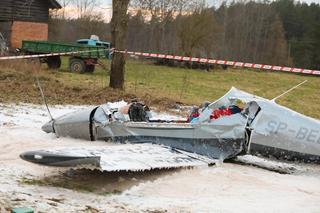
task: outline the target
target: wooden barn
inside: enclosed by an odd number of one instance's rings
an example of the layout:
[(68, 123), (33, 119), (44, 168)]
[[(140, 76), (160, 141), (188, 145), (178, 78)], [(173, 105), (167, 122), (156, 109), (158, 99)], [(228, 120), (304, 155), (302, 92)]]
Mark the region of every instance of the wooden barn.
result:
[(0, 5), (0, 31), (4, 36), (7, 40), (11, 48), (20, 48), (22, 40), (48, 40), (48, 29), (49, 9), (60, 9), (61, 5), (55, 0), (1, 0)]

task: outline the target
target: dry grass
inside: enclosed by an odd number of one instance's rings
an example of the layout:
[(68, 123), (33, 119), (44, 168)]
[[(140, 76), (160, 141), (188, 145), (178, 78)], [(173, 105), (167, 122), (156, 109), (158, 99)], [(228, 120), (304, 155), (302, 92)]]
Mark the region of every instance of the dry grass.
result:
[[(106, 71), (99, 68), (92, 74), (85, 74), (69, 73), (67, 70), (67, 60), (64, 58), (62, 67), (59, 72), (48, 70), (45, 65), (40, 66), (36, 62), (31, 63), (24, 61), (14, 62), (10, 61), (5, 64), (0, 64), (0, 102), (21, 102), (42, 103), (35, 81), (36, 75), (40, 79), (50, 104), (100, 104), (109, 101), (113, 101), (123, 99), (129, 101), (133, 98), (138, 98), (144, 100), (151, 105), (155, 105), (159, 107), (169, 107), (178, 102), (186, 104), (199, 104), (205, 100), (211, 101), (221, 96), (233, 86), (251, 93), (267, 98), (273, 98), (295, 85), (305, 80), (309, 80), (306, 84), (283, 97), (279, 99), (279, 103), (302, 113), (320, 119), (320, 78), (315, 76), (306, 76), (284, 73), (255, 71), (234, 69), (224, 70), (217, 69), (210, 72), (153, 65), (149, 62), (133, 61), (128, 61), (126, 67), (126, 82), (124, 91), (113, 90), (107, 87), (109, 81), (109, 77)], [(104, 62), (108, 66), (110, 62)]]
[(127, 89), (133, 91), (137, 91), (136, 94), (150, 94), (154, 97), (156, 96), (169, 97), (187, 104), (199, 104), (205, 100), (212, 101), (220, 97), (224, 94), (233, 86), (248, 92), (270, 99), (275, 97), (305, 80), (309, 80), (307, 83), (288, 94), (278, 99), (278, 103), (302, 113), (320, 119), (320, 78), (316, 76), (297, 75), (288, 73), (268, 72), (249, 70), (230, 69), (226, 70), (217, 69), (210, 72), (198, 70), (192, 70), (166, 67), (150, 65), (145, 63), (137, 62), (131, 62), (127, 67)]
[(123, 91), (119, 91), (110, 89), (104, 85), (98, 86), (96, 81), (93, 76), (67, 73), (54, 71), (22, 61), (19, 61), (17, 64), (8, 66), (1, 64), (0, 77), (0, 102), (25, 102), (41, 104), (42, 102), (36, 80), (37, 77), (40, 81), (50, 104), (64, 104), (68, 103), (81, 104), (96, 104), (104, 102), (117, 100), (122, 96), (125, 100), (136, 97)]

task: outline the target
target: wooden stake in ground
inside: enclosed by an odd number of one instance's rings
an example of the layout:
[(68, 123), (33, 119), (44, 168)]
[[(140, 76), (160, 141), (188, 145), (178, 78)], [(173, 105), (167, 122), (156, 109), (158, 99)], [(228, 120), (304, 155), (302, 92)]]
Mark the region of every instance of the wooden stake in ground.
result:
[[(113, 0), (112, 6), (113, 12), (111, 23), (111, 30), (112, 44), (115, 49), (120, 50), (125, 50), (126, 48), (127, 31), (128, 21), (128, 17), (127, 13), (128, 5), (130, 0)], [(117, 89), (123, 89), (124, 87), (125, 60), (125, 55), (114, 51), (111, 65), (110, 78), (110, 82), (109, 87)]]

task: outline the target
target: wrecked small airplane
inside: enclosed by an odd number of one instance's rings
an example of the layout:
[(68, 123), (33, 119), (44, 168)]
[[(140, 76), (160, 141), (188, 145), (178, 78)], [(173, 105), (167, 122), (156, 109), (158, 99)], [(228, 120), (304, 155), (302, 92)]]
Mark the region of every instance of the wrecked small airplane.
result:
[[(154, 120), (148, 117), (148, 110), (135, 111), (141, 116), (136, 119), (130, 114), (123, 113), (121, 109), (113, 109), (107, 103), (85, 111), (70, 113), (46, 123), (42, 128), (46, 133), (55, 133), (57, 137), (69, 137), (83, 139), (92, 141), (99, 140), (118, 142), (123, 145), (101, 147), (64, 148), (56, 150), (43, 150), (21, 153), (20, 158), (34, 163), (55, 166), (70, 166), (93, 165), (104, 171), (135, 170), (142, 170), (160, 168), (171, 168), (213, 164), (219, 161), (232, 158), (238, 155), (251, 153), (255, 155), (270, 156), (287, 160), (298, 160), (306, 162), (320, 162), (320, 121), (304, 115), (277, 104), (275, 100), (283, 95), (271, 100), (256, 96), (232, 87), (223, 97), (211, 103), (207, 104), (199, 111), (198, 115), (188, 121), (176, 121)], [(240, 101), (243, 105), (243, 108), (238, 107)]]

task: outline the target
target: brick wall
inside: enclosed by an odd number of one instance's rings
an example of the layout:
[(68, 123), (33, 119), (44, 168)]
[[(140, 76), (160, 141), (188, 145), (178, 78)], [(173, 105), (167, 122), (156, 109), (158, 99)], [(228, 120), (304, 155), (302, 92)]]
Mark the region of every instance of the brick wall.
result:
[(21, 48), (22, 42), (22, 40), (47, 40), (48, 38), (48, 24), (46, 23), (36, 23), (30, 22), (14, 21), (11, 28), (11, 36), (10, 43), (12, 48)]

